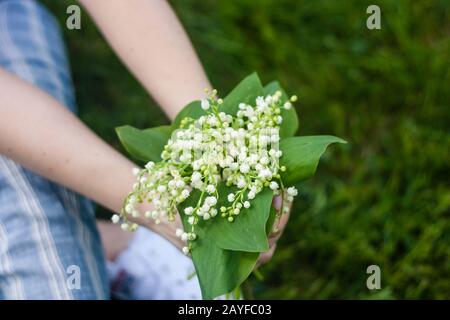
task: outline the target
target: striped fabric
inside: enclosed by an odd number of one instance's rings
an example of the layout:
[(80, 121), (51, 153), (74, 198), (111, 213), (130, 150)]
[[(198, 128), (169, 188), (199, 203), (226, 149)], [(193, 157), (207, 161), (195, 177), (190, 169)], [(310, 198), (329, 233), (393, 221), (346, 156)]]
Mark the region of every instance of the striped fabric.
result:
[[(100, 239), (96, 227), (93, 206), (88, 200), (27, 170), (8, 158), (0, 155), (0, 299), (109, 299), (109, 284)], [(75, 113), (76, 109), (72, 83), (62, 39), (56, 21), (44, 8), (33, 0), (0, 0), (0, 67), (37, 86), (55, 98)], [(80, 271), (80, 288), (69, 284), (74, 269)]]

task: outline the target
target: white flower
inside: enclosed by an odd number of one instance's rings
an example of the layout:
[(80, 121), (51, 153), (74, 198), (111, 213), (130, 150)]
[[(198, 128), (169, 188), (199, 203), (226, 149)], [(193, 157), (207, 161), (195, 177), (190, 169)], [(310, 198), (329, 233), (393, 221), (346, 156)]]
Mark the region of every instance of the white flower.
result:
[(233, 202), (235, 199), (235, 195), (232, 193), (230, 193), (227, 198), (229, 202)]
[(193, 182), (197, 182), (201, 180), (202, 176), (198, 171), (194, 171), (191, 177), (191, 181)]
[(180, 228), (177, 228), (176, 231), (176, 235), (177, 237), (181, 237), (181, 235), (182, 235), (184, 231)]
[(185, 232), (184, 231), (181, 235), (181, 240), (185, 242), (188, 240), (188, 234)]
[(188, 223), (191, 225), (193, 225), (195, 221), (195, 217), (194, 216), (190, 216), (188, 219)]
[(294, 187), (289, 187), (287, 190), (288, 195), (292, 196), (296, 196), (298, 194), (298, 190)]
[(160, 185), (157, 187), (157, 191), (161, 193), (165, 192), (167, 189), (165, 185)]
[(260, 163), (264, 165), (270, 164), (269, 163), (270, 161), (268, 157), (264, 156), (262, 158), (261, 156)]
[(185, 199), (188, 198), (190, 193), (189, 194), (189, 190), (185, 189), (181, 192), (181, 196)]
[(250, 169), (249, 165), (245, 163), (243, 164), (241, 164), (240, 168), (240, 172), (246, 174), (244, 173), (248, 173)]
[(259, 96), (258, 98), (257, 96), (256, 103), (258, 107), (266, 107), (267, 105), (266, 100), (265, 102), (264, 97)]
[(188, 207), (184, 209), (184, 213), (187, 215), (192, 215), (193, 211), (194, 213), (194, 208), (192, 207)]
[(147, 177), (143, 176), (144, 177), (140, 177), (142, 178), (138, 181), (142, 184), (143, 184), (147, 181)]
[(280, 125), (281, 123), (282, 125), (283, 120), (282, 116), (277, 116), (276, 121), (276, 123)]
[(264, 169), (260, 171), (258, 175), (260, 178), (268, 180), (272, 178), (272, 172), (268, 169)]
[(135, 177), (136, 176), (140, 173), (140, 169), (135, 167), (135, 168), (132, 169), (132, 173)]
[(122, 229), (125, 230), (129, 230), (129, 224), (127, 223), (122, 223), (121, 226)]
[(245, 201), (244, 204), (244, 208), (249, 208), (250, 206), (250, 202), (249, 201)]
[(203, 217), (204, 221), (205, 220), (211, 219), (209, 218), (211, 217), (209, 213), (205, 213)]
[(183, 188), (185, 185), (184, 181), (182, 180), (177, 180), (175, 184), (177, 188)]
[(241, 189), (243, 189), (245, 187), (246, 183), (245, 179), (239, 179), (237, 183), (237, 187)]
[(275, 190), (277, 190), (279, 187), (277, 182), (274, 181), (270, 182), (270, 186), (269, 184), (270, 189)]
[(254, 191), (253, 190), (249, 192), (247, 196), (250, 200), (255, 198), (256, 195)]
[(210, 206), (214, 206), (217, 202), (217, 198), (213, 196), (209, 196), (211, 197), (207, 197), (205, 200), (205, 203), (209, 205)]
[(289, 102), (285, 102), (283, 106), (286, 110), (288, 110), (292, 108), (292, 104)]
[(202, 99), (201, 102), (201, 108), (204, 110), (208, 110), (210, 106), (209, 101), (206, 99)]
[(214, 190), (216, 190), (214, 185), (210, 184), (206, 187), (206, 191), (211, 194), (212, 193), (216, 191)]
[(145, 168), (149, 170), (153, 168), (155, 164), (155, 163), (151, 161), (149, 161), (145, 166)]
[(133, 212), (134, 208), (134, 206), (130, 203), (128, 203), (125, 207), (125, 212), (129, 214), (131, 214)]
[(111, 219), (114, 224), (117, 224), (120, 220), (120, 216), (116, 214), (114, 214)]
[(183, 246), (182, 251), (185, 255), (188, 255), (189, 253), (189, 248), (188, 247), (184, 247)]

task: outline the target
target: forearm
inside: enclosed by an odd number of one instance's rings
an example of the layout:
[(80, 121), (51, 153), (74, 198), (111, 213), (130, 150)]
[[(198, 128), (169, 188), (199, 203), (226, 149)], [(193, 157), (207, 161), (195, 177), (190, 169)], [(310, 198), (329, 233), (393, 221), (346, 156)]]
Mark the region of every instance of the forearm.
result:
[[(99, 138), (71, 113), (54, 99), (39, 89), (8, 73), (0, 68), (0, 154), (5, 155), (44, 177), (63, 185), (91, 199), (115, 212), (120, 212), (123, 200), (132, 188), (135, 178), (132, 174), (132, 169), (135, 165)], [(162, 235), (173, 243), (179, 246), (178, 240), (174, 235), (174, 226), (166, 222), (157, 225), (150, 219), (142, 218), (130, 219), (147, 227)], [(142, 210), (151, 210), (151, 204), (145, 204)]]
[(204, 94), (203, 89), (211, 87), (209, 82), (194, 50), (184, 30), (167, 2), (163, 0), (80, 0), (92, 16), (108, 41), (131, 71), (162, 107), (170, 118), (174, 118), (180, 109), (189, 102), (201, 98)]
[(131, 188), (134, 179), (130, 174), (133, 164), (101, 140), (72, 114), (51, 97), (33, 86), (0, 69), (0, 152), (43, 176), (66, 186), (89, 197), (108, 208), (116, 212), (120, 210), (122, 199)]

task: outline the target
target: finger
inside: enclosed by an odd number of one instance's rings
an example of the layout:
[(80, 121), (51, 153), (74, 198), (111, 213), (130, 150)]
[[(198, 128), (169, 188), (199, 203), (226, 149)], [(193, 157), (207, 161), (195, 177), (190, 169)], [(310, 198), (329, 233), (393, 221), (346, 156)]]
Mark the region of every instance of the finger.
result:
[(277, 237), (271, 237), (268, 239), (269, 245), (269, 249), (274, 246), (277, 242), (279, 238), (279, 236)]
[(285, 227), (289, 219), (290, 215), (289, 213), (285, 214), (282, 214), (279, 221), (278, 226), (278, 227), (280, 230), (284, 230)]
[(282, 214), (279, 219), (279, 221), (276, 221), (277, 225), (276, 226), (276, 231), (272, 231), (270, 235), (269, 236), (269, 240), (270, 238), (274, 238), (277, 240), (280, 238), (284, 230), (289, 219), (289, 214)]
[(275, 196), (273, 199), (272, 204), (276, 211), (279, 212), (281, 211), (282, 199), (282, 197), (280, 196)]
[(266, 263), (272, 259), (270, 258), (272, 258), (276, 248), (276, 244), (274, 244), (269, 250), (268, 252), (261, 253), (259, 257), (257, 265), (258, 267)]

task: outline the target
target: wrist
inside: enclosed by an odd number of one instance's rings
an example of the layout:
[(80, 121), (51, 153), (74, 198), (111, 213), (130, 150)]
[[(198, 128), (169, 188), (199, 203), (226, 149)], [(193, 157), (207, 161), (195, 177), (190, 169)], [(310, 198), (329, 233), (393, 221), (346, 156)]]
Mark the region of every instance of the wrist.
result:
[(130, 218), (130, 220), (136, 223), (142, 227), (144, 227), (156, 233), (164, 238), (173, 244), (180, 249), (185, 245), (176, 235), (176, 229), (181, 226), (181, 222), (178, 218), (175, 222), (170, 222), (165, 219), (160, 221), (157, 224), (154, 219), (145, 217), (144, 212), (154, 209), (150, 203), (145, 203), (140, 205), (138, 209), (141, 213), (141, 216), (137, 218)]

